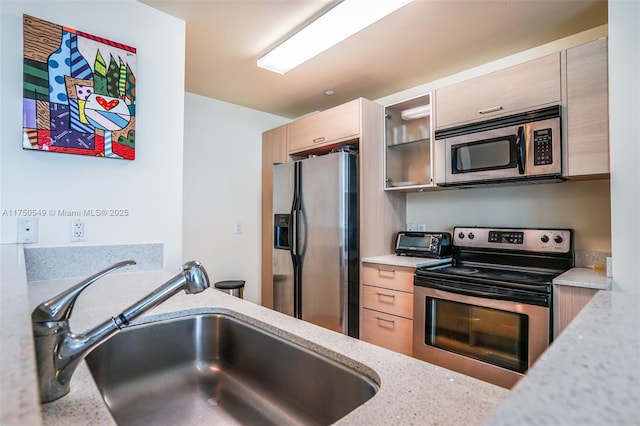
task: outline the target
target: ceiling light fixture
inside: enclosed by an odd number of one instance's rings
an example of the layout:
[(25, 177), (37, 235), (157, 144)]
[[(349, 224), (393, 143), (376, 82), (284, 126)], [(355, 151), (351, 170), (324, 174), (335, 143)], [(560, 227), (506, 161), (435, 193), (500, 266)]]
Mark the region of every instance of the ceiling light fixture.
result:
[(258, 59), (257, 66), (281, 74), (285, 73), (343, 40), (347, 38), (411, 2), (413, 0), (343, 0), (334, 7), (262, 57)]

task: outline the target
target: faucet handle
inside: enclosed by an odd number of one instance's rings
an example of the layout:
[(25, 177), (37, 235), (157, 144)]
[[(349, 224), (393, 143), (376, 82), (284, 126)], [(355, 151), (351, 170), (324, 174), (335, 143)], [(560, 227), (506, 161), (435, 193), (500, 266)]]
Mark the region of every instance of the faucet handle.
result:
[(40, 323), (60, 321), (68, 321), (71, 315), (76, 299), (84, 289), (105, 275), (121, 267), (137, 264), (134, 260), (126, 260), (115, 264), (85, 279), (79, 283), (56, 296), (42, 303), (36, 307), (32, 313), (32, 322), (36, 323)]

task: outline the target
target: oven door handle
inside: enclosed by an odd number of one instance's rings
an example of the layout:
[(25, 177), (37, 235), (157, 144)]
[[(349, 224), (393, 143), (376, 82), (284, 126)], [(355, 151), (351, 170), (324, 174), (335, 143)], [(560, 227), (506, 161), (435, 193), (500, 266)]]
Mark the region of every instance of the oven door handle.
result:
[[(514, 295), (507, 293), (485, 291), (475, 288), (467, 288), (456, 286), (451, 286), (446, 284), (430, 281), (425, 285), (417, 284), (425, 287), (450, 293), (463, 295), (467, 296), (484, 297), (489, 299), (514, 301)], [(539, 293), (520, 293), (517, 298), (517, 302), (526, 303), (541, 306), (549, 306), (550, 302), (550, 295)], [(517, 291), (517, 289), (512, 290)]]
[(427, 288), (432, 288), (438, 290), (444, 291), (457, 294), (462, 294), (472, 296), (494, 298), (498, 299), (501, 298), (499, 294), (477, 290), (475, 289), (471, 290), (453, 286), (446, 286), (448, 285), (430, 283)]
[(525, 139), (524, 126), (519, 126), (517, 134), (516, 144), (517, 152), (517, 157), (518, 171), (520, 175), (525, 175), (526, 153), (526, 148)]

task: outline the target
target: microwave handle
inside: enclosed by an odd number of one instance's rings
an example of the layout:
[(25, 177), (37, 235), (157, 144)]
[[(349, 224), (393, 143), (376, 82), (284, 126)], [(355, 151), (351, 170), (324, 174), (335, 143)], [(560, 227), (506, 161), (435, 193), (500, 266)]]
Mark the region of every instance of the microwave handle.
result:
[(525, 137), (524, 130), (524, 126), (519, 126), (518, 130), (516, 142), (518, 171), (520, 175), (525, 175), (526, 153)]

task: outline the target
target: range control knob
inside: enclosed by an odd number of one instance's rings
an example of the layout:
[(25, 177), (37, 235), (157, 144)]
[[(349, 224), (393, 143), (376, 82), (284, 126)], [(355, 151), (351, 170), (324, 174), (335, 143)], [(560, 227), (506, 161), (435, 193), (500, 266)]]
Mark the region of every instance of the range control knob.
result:
[(468, 236), (470, 240), (471, 239), (474, 239), (475, 235), (474, 236), (473, 232), (470, 232)]
[(549, 242), (549, 237), (546, 235), (544, 235), (540, 238), (543, 243), (545, 243)]
[(464, 239), (465, 236), (463, 232), (460, 232), (458, 235), (458, 236), (460, 239)]
[(564, 240), (562, 236), (558, 235), (554, 237), (554, 239), (555, 243), (559, 244), (563, 242)]

